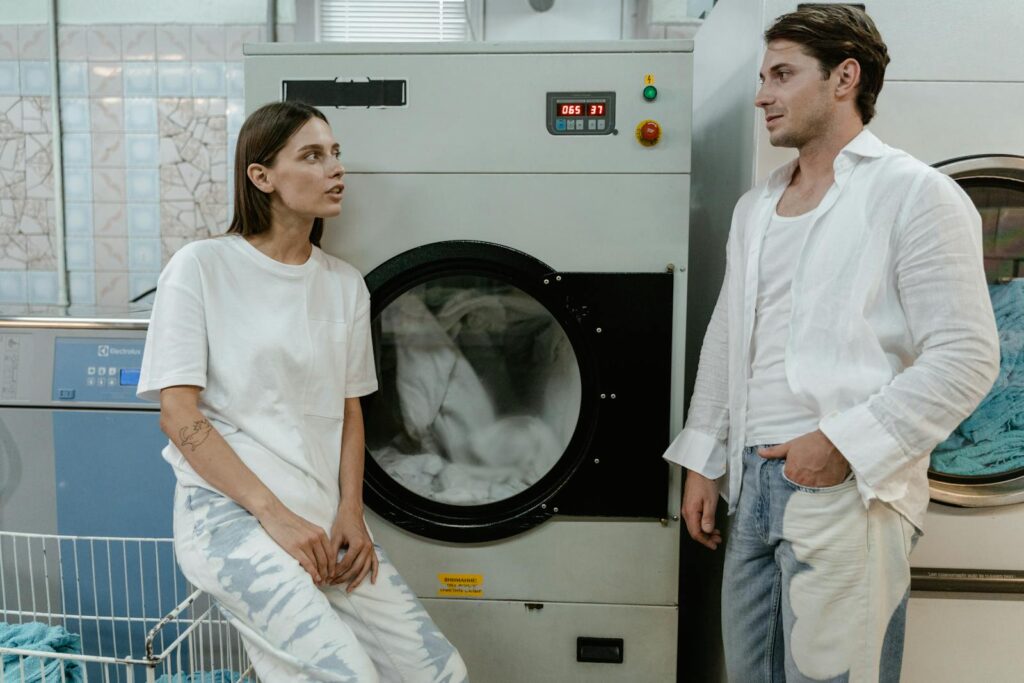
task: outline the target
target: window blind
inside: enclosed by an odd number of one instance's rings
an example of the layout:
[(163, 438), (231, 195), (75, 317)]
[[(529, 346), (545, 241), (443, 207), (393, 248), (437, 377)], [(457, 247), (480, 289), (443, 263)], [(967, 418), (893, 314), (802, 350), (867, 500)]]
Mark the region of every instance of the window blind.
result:
[(320, 0), (320, 41), (374, 41), (387, 42), (458, 41), (465, 40), (467, 29), (466, 25), (465, 0)]

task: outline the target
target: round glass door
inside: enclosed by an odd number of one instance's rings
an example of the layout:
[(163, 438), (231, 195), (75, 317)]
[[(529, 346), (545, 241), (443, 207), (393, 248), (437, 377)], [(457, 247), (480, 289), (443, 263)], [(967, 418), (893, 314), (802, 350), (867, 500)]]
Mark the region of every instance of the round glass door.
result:
[(556, 510), (547, 503), (572, 479), (595, 432), (597, 406), (592, 397), (597, 371), (592, 346), (556, 284), (562, 278), (531, 256), (502, 246), (478, 242), (447, 242), (423, 246), (395, 257), (368, 274), (380, 390), (362, 400), (366, 433), (366, 504), (388, 520), (418, 535), (462, 542), (496, 539), (519, 533), (548, 519)]
[(533, 486), (552, 470), (567, 448), (577, 425), (581, 404), (580, 370), (576, 355), (563, 328), (543, 304), (510, 283), (484, 275), (446, 275), (418, 284), (399, 295), (380, 312), (379, 354), (382, 374), (394, 381), (385, 418), (369, 424), (366, 437), (368, 453), (389, 477), (413, 494), (438, 503), (463, 506), (485, 505), (507, 500)]
[(938, 167), (958, 182), (974, 203), (982, 219), (984, 263), (1000, 338), (1001, 367), (999, 375), (992, 389), (975, 411), (931, 455), (932, 499), (968, 506), (982, 506), (1006, 504), (1024, 500), (1024, 158), (1012, 156), (984, 156), (956, 160)]

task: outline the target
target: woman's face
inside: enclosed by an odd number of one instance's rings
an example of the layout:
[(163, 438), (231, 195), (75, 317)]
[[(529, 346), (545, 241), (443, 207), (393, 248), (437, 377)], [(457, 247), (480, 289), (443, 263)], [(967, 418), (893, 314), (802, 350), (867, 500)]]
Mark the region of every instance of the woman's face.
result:
[(340, 214), (342, 198), (344, 169), (339, 160), (340, 148), (328, 124), (318, 118), (312, 118), (295, 132), (276, 156), (271, 167), (266, 168), (266, 177), (272, 187), (272, 200), (279, 209), (284, 208), (305, 218), (332, 217)]

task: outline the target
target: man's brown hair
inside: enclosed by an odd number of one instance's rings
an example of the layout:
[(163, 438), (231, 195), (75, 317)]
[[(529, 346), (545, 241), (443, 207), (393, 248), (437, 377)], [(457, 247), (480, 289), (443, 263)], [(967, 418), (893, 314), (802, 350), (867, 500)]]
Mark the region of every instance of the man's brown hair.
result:
[(861, 68), (861, 76), (856, 101), (856, 105), (863, 123), (868, 124), (875, 114), (875, 105), (883, 84), (885, 70), (890, 61), (886, 45), (871, 18), (862, 10), (853, 6), (838, 4), (810, 4), (800, 6), (797, 11), (778, 17), (764, 35), (766, 43), (778, 40), (787, 40), (801, 45), (805, 53), (817, 59), (826, 80), (834, 68), (848, 58), (856, 59)]

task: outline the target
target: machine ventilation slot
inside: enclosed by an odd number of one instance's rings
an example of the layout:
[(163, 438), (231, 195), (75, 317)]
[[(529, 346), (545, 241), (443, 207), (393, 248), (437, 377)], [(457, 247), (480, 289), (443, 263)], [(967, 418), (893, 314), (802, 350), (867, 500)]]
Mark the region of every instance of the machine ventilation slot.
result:
[(380, 80), (369, 79), (362, 81), (310, 80), (283, 80), (283, 100), (288, 101), (300, 101), (317, 107), (377, 107), (404, 106), (406, 102), (406, 80)]
[(624, 662), (624, 638), (611, 638), (577, 637), (577, 662), (620, 664)]

